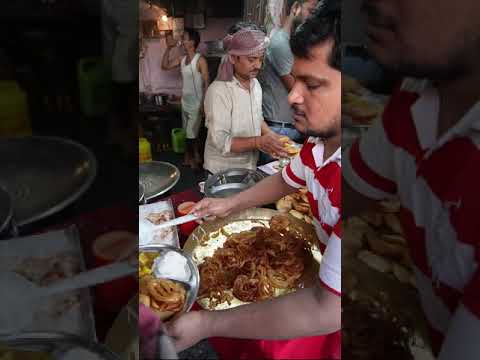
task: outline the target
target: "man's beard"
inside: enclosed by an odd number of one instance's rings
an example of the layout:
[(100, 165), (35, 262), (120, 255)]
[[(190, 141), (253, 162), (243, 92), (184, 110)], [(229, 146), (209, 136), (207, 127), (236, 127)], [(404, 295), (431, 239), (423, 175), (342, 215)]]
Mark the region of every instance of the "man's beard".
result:
[(323, 140), (327, 140), (337, 136), (337, 132), (336, 131), (332, 129), (319, 132), (312, 130), (307, 127), (304, 133), (305, 136), (310, 137), (314, 137), (319, 138)]
[(404, 62), (395, 64), (381, 64), (385, 69), (402, 77), (411, 77), (421, 79), (427, 79), (435, 81), (451, 81), (467, 75), (469, 72), (468, 66), (462, 63), (450, 61), (448, 64), (440, 65), (435, 65)]
[(465, 41), (462, 47), (451, 53), (446, 62), (442, 64), (429, 64), (415, 63), (414, 61), (402, 60), (394, 64), (384, 64), (380, 63), (384, 68), (395, 73), (400, 76), (407, 77), (412, 77), (422, 79), (428, 79), (434, 81), (451, 81), (468, 75), (471, 71), (471, 65), (468, 65), (467, 61), (472, 58), (471, 50), (480, 48), (480, 36), (478, 38), (470, 41)]

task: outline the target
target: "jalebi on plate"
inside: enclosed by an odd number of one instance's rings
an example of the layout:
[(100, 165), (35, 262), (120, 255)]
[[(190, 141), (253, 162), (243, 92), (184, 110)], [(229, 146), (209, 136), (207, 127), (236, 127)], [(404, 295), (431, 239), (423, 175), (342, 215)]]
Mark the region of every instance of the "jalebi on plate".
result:
[[(304, 231), (286, 216), (282, 215), (273, 216), (269, 221), (254, 223), (253, 227), (247, 230), (242, 230), (241, 222), (234, 223), (221, 229), (215, 235), (224, 237), (223, 245), (212, 251), (206, 256), (199, 255), (203, 250), (201, 246), (194, 250), (193, 257), (199, 266), (200, 279), (199, 302), (203, 307), (210, 309), (220, 309), (263, 300), (291, 292), (298, 288), (303, 286), (301, 279), (307, 266), (312, 258), (309, 242)], [(231, 232), (235, 226), (239, 232)], [(199, 245), (207, 246), (206, 242)]]
[(142, 252), (139, 255), (139, 302), (149, 307), (160, 316), (163, 321), (178, 312), (182, 311), (186, 300), (186, 290), (181, 284), (167, 279), (158, 279), (153, 276), (151, 269), (154, 261), (158, 253)]

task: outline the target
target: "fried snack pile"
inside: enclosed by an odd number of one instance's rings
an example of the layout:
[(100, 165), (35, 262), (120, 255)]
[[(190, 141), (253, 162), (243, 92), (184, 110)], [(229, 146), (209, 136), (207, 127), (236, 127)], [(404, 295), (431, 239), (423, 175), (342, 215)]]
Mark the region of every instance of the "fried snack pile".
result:
[(214, 309), (217, 305), (226, 302), (230, 303), (234, 296), (243, 302), (254, 302), (270, 298), (275, 295), (275, 289), (281, 289), (294, 290), (299, 284), (299, 280), (303, 274), (307, 258), (311, 255), (308, 251), (308, 243), (302, 231), (285, 216), (280, 215), (273, 217), (270, 221), (270, 228), (262, 227), (255, 227), (250, 230), (230, 235), (222, 248), (217, 249), (212, 257), (207, 257), (199, 267), (200, 279), (199, 299), (209, 298), (209, 309)]
[(155, 279), (152, 275), (148, 275), (141, 278), (139, 284), (140, 302), (149, 307), (155, 310), (163, 311), (178, 312), (182, 310), (186, 299), (186, 292), (183, 286), (170, 280), (164, 279)]
[(281, 199), (277, 201), (276, 206), (278, 211), (286, 213), (287, 212), (291, 215), (310, 224), (313, 222), (313, 217), (309, 203), (307, 195), (308, 191), (306, 188), (300, 188), (298, 192), (288, 195)]
[(414, 275), (412, 267), (412, 262), (399, 220), (398, 214), (400, 205), (395, 201), (381, 203), (376, 211), (371, 211), (362, 215), (361, 217), (353, 217), (344, 221), (344, 227), (343, 238), (346, 252), (350, 252), (360, 260), (375, 270), (384, 273), (391, 274), (400, 282), (411, 285), (415, 287)]
[(372, 120), (382, 115), (384, 105), (372, 100), (372, 98), (368, 96), (370, 92), (365, 88), (355, 79), (345, 75), (342, 75), (342, 115), (346, 115), (350, 117), (354, 123), (369, 125), (372, 121)]

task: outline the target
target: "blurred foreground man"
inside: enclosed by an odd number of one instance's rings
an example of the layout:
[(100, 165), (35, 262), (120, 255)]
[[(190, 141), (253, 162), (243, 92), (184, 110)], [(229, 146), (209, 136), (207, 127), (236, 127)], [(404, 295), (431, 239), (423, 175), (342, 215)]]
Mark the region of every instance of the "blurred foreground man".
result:
[[(292, 358), (337, 359), (341, 357), (340, 329), (341, 325), (341, 234), (340, 214), (341, 192), (341, 101), (340, 44), (340, 10), (337, 2), (330, 2), (338, 6), (317, 13), (298, 29), (291, 42), (295, 60), (293, 72), (296, 81), (288, 98), (293, 107), (296, 129), (310, 137), (301, 152), (282, 172), (267, 178), (249, 190), (227, 199), (203, 199), (192, 210), (200, 216), (227, 216), (233, 212), (270, 203), (297, 190), (300, 186), (307, 186), (311, 209), (315, 218), (314, 223), (323, 255), (318, 282), (312, 287), (270, 300), (250, 304), (223, 311), (195, 311), (185, 314), (167, 327), (168, 333), (175, 339), (177, 350), (182, 350), (193, 345), (204, 338), (215, 337), (254, 339), (288, 339), (304, 337), (316, 337), (303, 339), (293, 348), (283, 349), (282, 358)], [(306, 341), (310, 346), (309, 351), (304, 352), (302, 341)], [(271, 354), (263, 354), (265, 359)]]
[(480, 358), (480, 227), (478, 220), (480, 174), (477, 170), (480, 163), (480, 16), (480, 2), (476, 0), (461, 0), (454, 2), (447, 0), (384, 0), (380, 1), (363, 1), (368, 18), (368, 32), (371, 52), (381, 64), (408, 77), (393, 95), (381, 121), (377, 123), (349, 150), (344, 166), (344, 212), (346, 216), (358, 213), (377, 200), (399, 197), (401, 204), (401, 221), (411, 252), (420, 298), (430, 327), (433, 350), (439, 360), (456, 359), (471, 360)]

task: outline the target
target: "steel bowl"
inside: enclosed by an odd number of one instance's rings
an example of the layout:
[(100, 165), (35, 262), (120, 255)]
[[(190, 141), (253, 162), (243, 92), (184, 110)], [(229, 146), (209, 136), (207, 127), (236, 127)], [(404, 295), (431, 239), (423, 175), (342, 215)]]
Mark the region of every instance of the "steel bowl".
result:
[(172, 246), (166, 245), (149, 245), (145, 246), (139, 246), (139, 252), (154, 252), (160, 254), (172, 251), (176, 252), (183, 256), (187, 261), (191, 274), (190, 278), (184, 282), (190, 287), (187, 290), (187, 297), (184, 306), (183, 310), (175, 315), (176, 316), (189, 311), (195, 302), (198, 294), (200, 279), (199, 271), (197, 266), (193, 260), (190, 255), (182, 250)]
[(48, 333), (34, 332), (32, 333), (23, 333), (10, 336), (4, 336), (0, 337), (0, 343), (12, 350), (36, 351), (50, 354), (56, 360), (61, 360), (69, 350), (78, 349), (86, 351), (100, 359), (105, 360), (120, 360), (120, 357), (101, 344), (91, 341), (86, 340), (76, 335), (61, 333)]
[(178, 168), (170, 163), (158, 161), (150, 161), (150, 162), (139, 164), (139, 181), (144, 188), (144, 193), (145, 201), (148, 201), (167, 192), (176, 185), (180, 178), (180, 172)]
[(61, 138), (37, 136), (18, 138), (0, 139), (0, 162), (1, 166), (0, 183), (12, 197), (13, 205), (13, 216), (18, 226), (26, 225), (47, 217), (62, 210), (75, 201), (90, 187), (96, 175), (97, 165), (94, 155), (84, 146), (70, 140)]
[(233, 168), (235, 169), (229, 169), (215, 174), (208, 178), (205, 184), (205, 193), (207, 197), (222, 198), (229, 197), (245, 190), (253, 186), (264, 178), (264, 175), (257, 171), (246, 169)]

